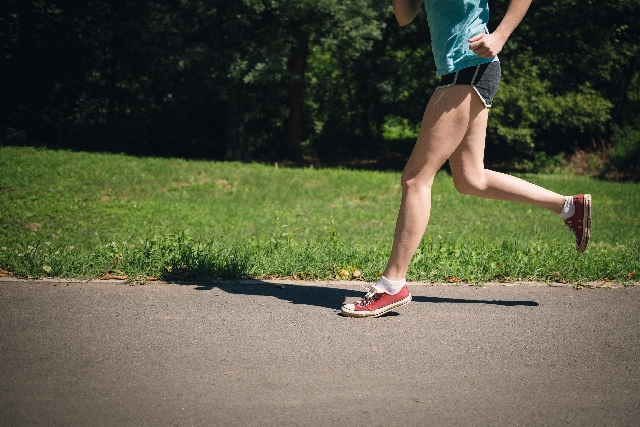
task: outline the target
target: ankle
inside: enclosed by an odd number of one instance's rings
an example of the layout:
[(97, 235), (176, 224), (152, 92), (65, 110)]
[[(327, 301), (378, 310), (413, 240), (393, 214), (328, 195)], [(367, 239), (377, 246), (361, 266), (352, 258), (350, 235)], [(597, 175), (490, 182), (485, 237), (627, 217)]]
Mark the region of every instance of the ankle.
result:
[(406, 280), (407, 279), (403, 278), (399, 280), (390, 280), (384, 276), (381, 276), (375, 286), (376, 289), (382, 291), (391, 295), (395, 295), (399, 293), (406, 284)]
[(559, 214), (564, 220), (571, 218), (575, 213), (575, 209), (574, 200), (573, 196), (568, 196), (565, 198), (565, 202)]

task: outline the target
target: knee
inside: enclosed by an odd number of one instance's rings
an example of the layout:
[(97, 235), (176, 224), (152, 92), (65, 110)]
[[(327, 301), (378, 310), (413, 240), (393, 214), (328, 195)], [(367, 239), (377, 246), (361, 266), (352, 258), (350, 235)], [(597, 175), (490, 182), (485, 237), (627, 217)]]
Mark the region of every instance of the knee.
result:
[(455, 188), (460, 194), (473, 196), (481, 194), (487, 187), (486, 181), (483, 176), (474, 176), (462, 174), (453, 176), (454, 184)]
[(432, 187), (434, 178), (430, 177), (426, 178), (406, 170), (402, 172), (401, 180), (401, 184), (403, 195), (409, 192), (420, 191), (425, 189), (429, 189)]

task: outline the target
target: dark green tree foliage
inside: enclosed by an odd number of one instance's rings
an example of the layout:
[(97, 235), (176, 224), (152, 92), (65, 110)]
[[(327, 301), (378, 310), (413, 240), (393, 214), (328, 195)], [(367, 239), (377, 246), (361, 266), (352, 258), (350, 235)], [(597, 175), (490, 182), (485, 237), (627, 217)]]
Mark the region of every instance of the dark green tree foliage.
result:
[[(129, 153), (240, 160), (300, 160), (305, 154), (338, 164), (353, 160), (378, 157), (398, 158), (399, 165), (410, 152), (426, 104), (437, 83), (425, 15), (422, 11), (411, 26), (398, 27), (388, 0), (235, 0), (4, 0), (0, 5), (0, 96), (0, 137), (4, 144), (30, 144)], [(544, 153), (549, 155), (608, 143), (615, 129), (637, 129), (640, 112), (640, 74), (639, 70), (640, 0), (622, 0), (615, 2), (537, 0), (500, 55), (504, 77), (489, 119), (487, 162), (509, 166)], [(496, 27), (507, 8), (509, 0), (491, 0), (492, 28)]]
[[(496, 106), (490, 117), (488, 157), (505, 162), (542, 151), (551, 154), (569, 150), (573, 147), (600, 147), (611, 134), (611, 125), (633, 124), (640, 113), (638, 98), (640, 93), (637, 40), (640, 32), (640, 2), (636, 0), (609, 2), (583, 1), (534, 1), (525, 19), (510, 39), (500, 57), (505, 65), (503, 82), (497, 95)], [(493, 1), (492, 15), (494, 28), (506, 9), (508, 1)]]
[(614, 124), (614, 134), (612, 139), (615, 144), (613, 148), (609, 151), (610, 161), (608, 166), (608, 170), (602, 171), (606, 174), (614, 173), (622, 178), (640, 181), (640, 122), (634, 127), (628, 125), (621, 128)]

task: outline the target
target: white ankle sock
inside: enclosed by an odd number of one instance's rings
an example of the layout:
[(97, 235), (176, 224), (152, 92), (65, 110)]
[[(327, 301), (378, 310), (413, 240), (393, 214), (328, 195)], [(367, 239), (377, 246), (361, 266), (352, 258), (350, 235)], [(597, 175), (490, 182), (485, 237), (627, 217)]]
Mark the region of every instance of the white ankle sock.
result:
[(573, 198), (573, 196), (567, 196), (565, 200), (565, 202), (561, 212), (559, 214), (563, 219), (567, 219), (572, 217), (575, 213), (575, 208)]
[(387, 293), (391, 295), (398, 294), (401, 290), (406, 284), (406, 278), (398, 281), (392, 281), (383, 276), (381, 276), (378, 281), (375, 285), (375, 288), (379, 290)]

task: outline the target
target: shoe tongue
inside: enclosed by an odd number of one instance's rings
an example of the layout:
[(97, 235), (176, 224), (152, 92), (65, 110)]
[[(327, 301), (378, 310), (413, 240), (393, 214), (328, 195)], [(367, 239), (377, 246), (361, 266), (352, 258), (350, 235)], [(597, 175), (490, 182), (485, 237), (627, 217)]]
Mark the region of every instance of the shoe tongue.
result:
[(383, 293), (386, 291), (384, 290), (379, 288), (374, 285), (371, 285), (368, 289), (368, 293), (373, 295), (374, 294), (379, 293)]

